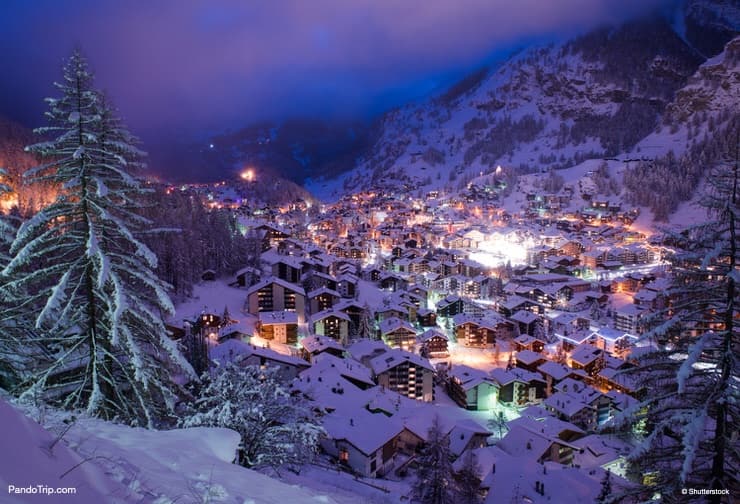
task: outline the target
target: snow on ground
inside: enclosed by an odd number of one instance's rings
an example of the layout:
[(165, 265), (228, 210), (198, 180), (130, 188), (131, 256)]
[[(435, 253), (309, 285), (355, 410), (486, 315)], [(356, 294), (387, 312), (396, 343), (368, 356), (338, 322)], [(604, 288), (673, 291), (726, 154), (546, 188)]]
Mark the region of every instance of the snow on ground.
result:
[[(240, 437), (233, 430), (218, 428), (199, 428), (156, 431), (130, 427), (94, 419), (78, 419), (50, 453), (48, 449), (55, 437), (6, 402), (0, 400), (0, 424), (3, 428), (2, 454), (0, 458), (0, 502), (12, 504), (37, 503), (121, 503), (136, 502), (157, 504), (222, 503), (244, 504), (313, 503), (329, 504), (347, 501), (335, 499), (328, 491), (316, 492), (282, 482), (232, 463)], [(17, 486), (42, 485), (53, 487), (77, 487), (76, 495), (6, 495), (7, 487), (12, 484)], [(61, 413), (52, 419), (54, 432), (62, 432)]]
[(496, 368), (506, 367), (509, 356), (508, 342), (501, 341), (496, 344), (498, 344), (498, 350), (488, 348), (484, 349), (468, 347), (458, 343), (449, 342), (449, 356), (444, 358), (430, 359), (433, 365), (444, 362), (452, 365), (461, 364), (486, 372), (489, 372)]
[(244, 318), (243, 310), (246, 299), (246, 289), (228, 286), (226, 279), (218, 279), (218, 280), (200, 283), (194, 286), (192, 298), (176, 305), (176, 315), (172, 318), (176, 323), (185, 320), (194, 320), (202, 313), (206, 312), (221, 315), (226, 306), (233, 318)]
[(626, 292), (615, 292), (610, 295), (610, 299), (611, 305), (614, 309), (620, 309), (626, 306), (634, 304), (634, 298), (632, 293)]
[(371, 307), (381, 307), (383, 299), (390, 297), (391, 292), (385, 291), (381, 289), (374, 283), (364, 279), (359, 279), (357, 287), (358, 296), (357, 300), (362, 305), (366, 304)]
[[(8, 504), (43, 503), (53, 504), (60, 503), (99, 503), (109, 501), (106, 497), (125, 489), (111, 479), (96, 465), (82, 463), (83, 459), (62, 442), (54, 443), (56, 437), (26, 416), (5, 400), (0, 398), (0, 423), (3, 432), (0, 438), (0, 502)], [(75, 494), (52, 495), (42, 494), (38, 485), (48, 488), (75, 488)], [(31, 487), (39, 493), (33, 494), (17, 494), (8, 490), (11, 485), (23, 488)]]

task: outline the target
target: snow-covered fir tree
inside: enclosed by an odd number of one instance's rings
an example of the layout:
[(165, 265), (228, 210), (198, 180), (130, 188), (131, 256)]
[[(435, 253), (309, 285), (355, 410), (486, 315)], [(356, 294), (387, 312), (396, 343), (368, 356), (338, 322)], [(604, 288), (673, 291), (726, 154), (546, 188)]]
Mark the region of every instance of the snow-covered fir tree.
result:
[[(17, 321), (20, 315), (16, 302), (0, 303), (0, 355), (0, 388), (12, 389), (18, 381), (20, 373), (27, 363), (22, 357), (24, 353), (17, 328)], [(0, 269), (4, 268), (10, 260), (9, 251), (16, 233), (18, 224), (17, 220), (8, 215), (0, 214)], [(0, 167), (0, 196), (12, 192), (11, 187), (4, 183), (7, 172)], [(0, 282), (7, 281), (7, 278), (0, 277)]]
[(371, 309), (367, 303), (365, 303), (359, 316), (358, 337), (363, 338), (376, 339), (376, 335), (375, 324)]
[(241, 365), (229, 362), (203, 378), (203, 387), (194, 403), (189, 406), (180, 423), (182, 427), (210, 426), (231, 428), (241, 434), (242, 440), (239, 453), (239, 463), (247, 467), (277, 467), (287, 464), (298, 464), (311, 460), (317, 450), (319, 439), (324, 433), (308, 403), (298, 395), (292, 395), (281, 382), (279, 370), (273, 368), (261, 369), (257, 366)]
[(428, 438), (421, 452), (417, 458), (418, 463), (417, 476), (413, 486), (413, 497), (415, 501), (425, 504), (451, 504), (455, 502), (455, 494), (454, 475), (450, 458), (449, 436), (442, 431), (439, 416), (435, 415), (433, 422), (428, 432)]
[(480, 490), (481, 479), (479, 478), (480, 470), (476, 456), (472, 450), (467, 450), (463, 456), (463, 464), (459, 471), (455, 474), (456, 488), (456, 504), (477, 504), (481, 501)]
[(244, 247), (245, 250), (244, 265), (258, 271), (262, 271), (262, 262), (261, 255), (263, 251), (263, 240), (258, 231), (253, 226), (246, 232)]
[[(737, 262), (738, 252), (740, 205), (738, 198), (738, 154), (734, 152), (734, 160), (711, 167), (707, 173), (708, 189), (701, 202), (708, 212), (708, 220), (671, 236), (676, 252), (672, 258), (673, 286), (668, 290), (669, 307), (652, 320), (652, 328), (646, 335), (653, 343), (655, 349), (641, 358), (633, 374), (646, 391), (646, 398), (621, 421), (626, 426), (642, 426), (643, 441), (630, 457), (634, 470), (645, 475), (646, 493), (660, 495), (665, 502), (682, 501), (681, 489), (691, 487), (733, 491), (738, 488), (737, 470), (740, 464), (737, 446), (740, 392), (738, 378), (738, 356), (740, 352), (740, 337), (737, 326), (737, 310), (739, 267)], [(722, 502), (721, 494), (706, 497), (709, 502)]]
[(51, 139), (26, 148), (49, 161), (25, 173), (30, 183), (50, 181), (62, 188), (56, 200), (21, 225), (10, 251), (12, 258), (1, 273), (7, 280), (0, 293), (6, 301), (22, 306), (28, 321), (26, 339), (44, 350), (36, 356), (36, 365), (23, 384), (24, 395), (43, 398), (65, 408), (82, 409), (91, 415), (151, 426), (173, 409), (177, 397), (171, 375), (192, 375), (192, 370), (168, 336), (162, 317), (174, 309), (164, 287), (153, 272), (158, 260), (139, 238), (149, 222), (136, 212), (145, 187), (130, 173), (138, 168), (141, 154), (134, 145), (135, 141), (99, 92), (93, 88), (93, 76), (79, 51), (75, 51), (64, 67), (62, 83), (55, 84), (62, 97), (47, 99), (49, 125), (35, 131)]
[[(16, 233), (16, 226), (13, 225), (13, 221), (10, 216), (0, 213), (0, 267), (4, 267), (10, 261), (9, 250)], [(5, 194), (12, 193), (12, 188), (4, 182), (4, 181), (7, 176), (7, 171), (0, 167), (0, 198)]]
[(597, 503), (602, 504), (610, 502), (612, 494), (611, 483), (611, 473), (608, 469), (602, 480), (600, 493), (597, 497)]

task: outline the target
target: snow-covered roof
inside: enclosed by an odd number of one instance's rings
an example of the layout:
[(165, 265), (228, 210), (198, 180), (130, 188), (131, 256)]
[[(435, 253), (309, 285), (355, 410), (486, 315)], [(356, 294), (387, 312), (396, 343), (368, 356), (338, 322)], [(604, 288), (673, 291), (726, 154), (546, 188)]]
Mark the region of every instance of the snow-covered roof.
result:
[(516, 353), (516, 360), (526, 365), (532, 364), (540, 360), (546, 360), (543, 354), (529, 350), (524, 350)]
[(323, 417), (323, 425), (329, 437), (335, 440), (344, 440), (351, 444), (368, 457), (403, 431), (403, 423), (379, 414), (373, 414), (362, 408), (349, 408), (339, 408)]
[(490, 375), (499, 385), (504, 386), (512, 382), (517, 381), (524, 383), (528, 383), (535, 381), (544, 382), (543, 378), (538, 373), (534, 373), (520, 368), (515, 368), (508, 370), (500, 368), (496, 368), (491, 371)]
[(582, 401), (576, 396), (562, 392), (556, 392), (543, 401), (543, 404), (547, 407), (567, 417), (571, 417), (575, 415), (579, 412), (585, 409), (593, 409), (593, 407)]
[(221, 363), (230, 362), (240, 362), (253, 356), (257, 356), (272, 361), (297, 367), (308, 367), (309, 365), (305, 360), (280, 353), (268, 348), (258, 347), (233, 338), (212, 346), (209, 351), (209, 357), (214, 361)]
[(273, 284), (277, 284), (285, 289), (296, 293), (305, 296), (305, 292), (303, 288), (298, 285), (290, 283), (286, 281), (276, 277), (269, 277), (262, 280), (256, 284), (252, 286), (246, 291), (246, 295), (248, 296), (255, 292), (256, 292), (263, 288)]
[(379, 327), (382, 334), (386, 334), (397, 331), (402, 329), (415, 334), (415, 329), (408, 321), (402, 320), (397, 317), (390, 317), (380, 322)]
[[(576, 372), (567, 365), (559, 363), (552, 361), (548, 361), (538, 366), (537, 370), (543, 374), (550, 376), (554, 379), (559, 381), (564, 379), (574, 373)], [(583, 372), (579, 370), (581, 373)]]
[(601, 357), (604, 352), (603, 350), (589, 344), (581, 344), (572, 351), (571, 356), (571, 360), (585, 366), (597, 359)]
[(322, 368), (329, 368), (336, 369), (341, 375), (353, 380), (363, 383), (370, 386), (374, 386), (375, 384), (372, 378), (372, 374), (370, 369), (358, 361), (350, 358), (340, 358), (332, 354), (324, 353), (314, 357), (314, 362), (313, 367)]
[(220, 343), (212, 346), (209, 351), (209, 355), (212, 360), (223, 363), (234, 361), (239, 357), (245, 355), (247, 356), (252, 354), (253, 346), (243, 341), (236, 339), (228, 339)]
[(631, 316), (640, 316), (647, 313), (649, 311), (648, 307), (634, 304), (630, 303), (625, 304), (617, 307), (615, 311), (620, 315)]
[(332, 338), (326, 336), (316, 335), (312, 335), (302, 338), (300, 341), (301, 346), (308, 352), (312, 354), (330, 349), (343, 350), (343, 346)]
[(347, 349), (347, 351), (354, 359), (361, 360), (366, 357), (370, 357), (382, 353), (386, 352), (391, 349), (381, 340), (360, 339), (351, 344)]
[(543, 434), (526, 428), (518, 424), (509, 422), (509, 430), (506, 434), (497, 444), (500, 449), (513, 456), (526, 457), (530, 458), (534, 461), (537, 461), (547, 453), (554, 442), (562, 442), (558, 439), (554, 439)]
[(337, 310), (333, 308), (327, 309), (314, 314), (310, 318), (310, 322), (313, 323), (317, 322), (329, 317), (334, 317), (339, 318), (343, 320), (350, 321), (350, 317), (345, 313)]
[(468, 445), (472, 437), (478, 435), (485, 436), (486, 438), (492, 435), (490, 431), (479, 424), (471, 420), (459, 420), (455, 425), (449, 434), (450, 446), (450, 452), (456, 456), (460, 456)]
[(526, 324), (530, 324), (534, 322), (540, 318), (534, 313), (528, 310), (519, 310), (511, 316), (509, 318), (514, 321), (519, 322)]
[(307, 298), (313, 298), (319, 296), (323, 294), (327, 294), (334, 297), (339, 298), (342, 296), (335, 290), (329, 288), (325, 286), (320, 287), (307, 293)]
[[(539, 342), (544, 344), (545, 342), (533, 336), (526, 334), (522, 334), (513, 339), (513, 341), (522, 345), (527, 346), (535, 342)], [(521, 312), (516, 312), (519, 313)]]
[(422, 343), (430, 340), (435, 337), (441, 338), (445, 340), (449, 340), (448, 336), (445, 333), (438, 329), (433, 328), (427, 330), (423, 333), (417, 336), (417, 340)]
[(399, 349), (392, 349), (371, 359), (369, 363), (370, 367), (376, 375), (383, 373), (391, 369), (407, 362), (416, 366), (427, 369), (433, 373), (434, 369), (428, 360), (416, 354)]
[(461, 388), (466, 391), (471, 389), (486, 381), (491, 381), (487, 374), (484, 371), (461, 364), (455, 364), (448, 372), (449, 377), (456, 380)]
[(264, 325), (287, 324), (298, 324), (298, 317), (296, 312), (282, 311), (263, 311), (258, 313), (259, 322)]
[(291, 382), (291, 387), (302, 392), (320, 407), (329, 411), (335, 410), (340, 407), (345, 408), (352, 404), (358, 407), (364, 407), (362, 392), (358, 387), (344, 376), (337, 367), (314, 365), (300, 372), (296, 379)]
[(533, 405), (521, 410), (519, 417), (510, 421), (508, 425), (519, 425), (527, 429), (538, 432), (551, 438), (556, 438), (564, 440), (570, 440), (583, 436), (584, 432), (581, 428), (569, 422), (559, 419), (540, 405)]
[[(477, 460), (478, 476), (480, 480), (484, 480), (493, 469), (493, 466), (509, 462), (512, 458), (510, 455), (494, 445), (475, 449), (472, 451)], [(465, 461), (463, 456), (453, 462), (453, 468), (456, 472), (461, 470)]]
[[(497, 504), (501, 502), (527, 502), (533, 504), (568, 504), (574, 502), (595, 502), (601, 490), (601, 481), (604, 475), (604, 470), (590, 476), (585, 470), (566, 466), (552, 462), (540, 463), (525, 455), (503, 459), (496, 464), (496, 471), (489, 474), (482, 483), (482, 487), (491, 489), (484, 504)], [(542, 495), (535, 490), (535, 482), (542, 484)]]
[(507, 309), (512, 310), (523, 304), (529, 303), (532, 304), (539, 304), (531, 300), (515, 295), (511, 295), (500, 305)]
[(492, 331), (496, 330), (498, 325), (506, 321), (496, 313), (488, 312), (484, 318), (476, 317), (463, 313), (458, 314), (453, 317), (453, 322), (457, 327), (465, 324), (472, 324), (478, 327), (488, 329)]
[(612, 435), (604, 435), (592, 434), (572, 442), (573, 445), (581, 449), (574, 452), (574, 464), (586, 469), (597, 467), (601, 467), (627, 455), (632, 449), (629, 443)]
[(637, 339), (636, 336), (626, 332), (611, 328), (607, 327), (601, 327), (592, 334), (595, 335), (606, 340), (613, 342), (626, 337), (626, 338)]
[(630, 407), (636, 405), (639, 401), (628, 394), (622, 393), (616, 390), (609, 390), (605, 395), (611, 399), (613, 407), (620, 411), (623, 411)]

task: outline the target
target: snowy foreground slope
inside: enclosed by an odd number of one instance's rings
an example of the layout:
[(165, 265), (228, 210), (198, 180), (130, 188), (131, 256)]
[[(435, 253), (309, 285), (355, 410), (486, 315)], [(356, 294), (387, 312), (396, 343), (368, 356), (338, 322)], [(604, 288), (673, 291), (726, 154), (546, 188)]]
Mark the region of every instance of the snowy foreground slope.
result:
[[(4, 400), (0, 400), (0, 423), (3, 431), (0, 443), (0, 502), (14, 504), (42, 502), (50, 504), (69, 503), (192, 503), (276, 504), (281, 503), (335, 503), (333, 498), (314, 494), (302, 488), (285, 484), (266, 476), (231, 463), (239, 440), (238, 434), (228, 429), (214, 428), (201, 428), (154, 431), (128, 427), (94, 419), (79, 419), (50, 452), (49, 448), (57, 437)], [(76, 487), (75, 495), (8, 494), (8, 485), (23, 487), (40, 485), (47, 487)], [(60, 422), (51, 429), (56, 433), (64, 430), (65, 424)]]
[[(83, 464), (62, 477), (68, 471), (84, 459), (71, 450), (62, 442), (56, 444), (53, 449), (49, 450), (56, 437), (45, 430), (34, 421), (26, 417), (4, 400), (0, 400), (0, 423), (3, 432), (0, 442), (0, 502), (14, 503), (39, 502), (54, 503), (59, 502), (76, 502), (87, 503), (104, 502), (106, 496), (123, 488), (107, 477), (100, 468), (92, 464)], [(74, 487), (78, 490), (74, 496), (64, 495), (21, 495), (8, 493), (9, 484), (18, 487), (42, 485), (49, 487)]]

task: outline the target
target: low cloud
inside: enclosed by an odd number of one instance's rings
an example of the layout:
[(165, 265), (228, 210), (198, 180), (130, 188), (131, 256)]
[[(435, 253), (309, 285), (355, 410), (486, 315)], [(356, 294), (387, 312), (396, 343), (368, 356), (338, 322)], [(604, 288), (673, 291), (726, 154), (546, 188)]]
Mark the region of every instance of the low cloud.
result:
[(218, 128), (289, 115), (340, 115), (367, 114), (385, 106), (388, 100), (399, 100), (450, 76), (461, 74), (505, 48), (536, 38), (568, 35), (605, 22), (617, 21), (669, 3), (664, 0), (560, 0), (556, 2), (492, 0), (229, 0), (213, 2), (167, 0), (149, 1), (76, 0), (67, 2), (6, 0), (0, 8), (0, 47), (7, 61), (5, 75), (0, 81), (0, 106), (18, 116), (43, 109), (42, 97), (53, 93), (50, 82), (58, 78), (61, 61), (76, 44), (82, 47), (97, 74), (97, 84), (107, 90), (133, 128), (151, 133), (166, 128)]

